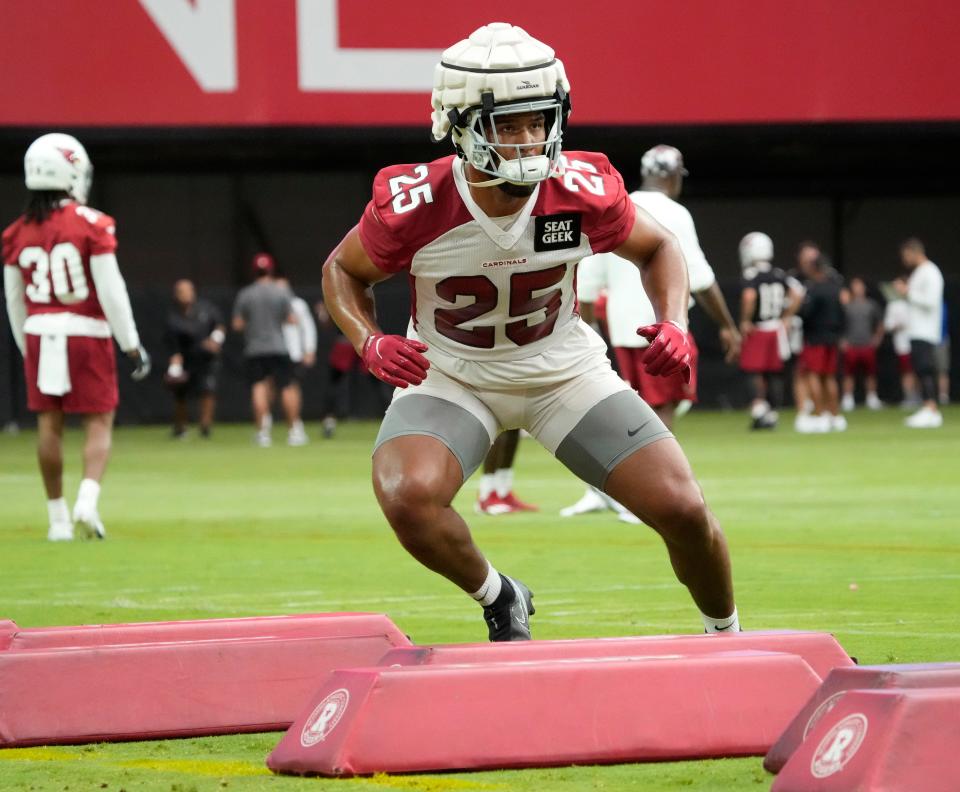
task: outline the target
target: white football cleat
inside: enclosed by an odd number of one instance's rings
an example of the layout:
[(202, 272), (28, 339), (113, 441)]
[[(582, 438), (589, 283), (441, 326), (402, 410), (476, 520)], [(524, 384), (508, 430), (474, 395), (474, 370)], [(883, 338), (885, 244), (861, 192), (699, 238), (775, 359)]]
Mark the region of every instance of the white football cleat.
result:
[(593, 512), (605, 511), (609, 508), (608, 504), (601, 494), (591, 487), (585, 493), (576, 503), (571, 506), (561, 509), (559, 513), (561, 517), (570, 517), (582, 514)]
[(263, 448), (272, 447), (272, 438), (269, 430), (259, 430), (255, 436), (255, 442), (259, 447)]
[(919, 410), (905, 420), (905, 425), (910, 428), (940, 428), (943, 423), (943, 416), (939, 411), (926, 406)]
[(881, 410), (883, 407), (883, 403), (877, 395), (876, 393), (868, 393), (866, 397), (866, 405), (869, 410)]
[(65, 541), (72, 541), (74, 538), (74, 528), (73, 524), (69, 522), (55, 522), (50, 524), (48, 531), (47, 539), (52, 542)]
[(304, 446), (309, 443), (309, 439), (302, 424), (302, 423), (294, 426), (288, 431), (287, 445), (293, 447)]
[(104, 526), (100, 518), (96, 508), (85, 504), (77, 503), (74, 508), (73, 515), (73, 521), (75, 526), (80, 529), (84, 536), (89, 539), (104, 539), (106, 534)]
[(848, 423), (846, 419), (843, 415), (830, 415), (830, 431), (841, 432), (846, 431), (848, 427)]
[(841, 404), (841, 410), (845, 412), (852, 412), (855, 408), (855, 402), (853, 394), (846, 394), (842, 397)]

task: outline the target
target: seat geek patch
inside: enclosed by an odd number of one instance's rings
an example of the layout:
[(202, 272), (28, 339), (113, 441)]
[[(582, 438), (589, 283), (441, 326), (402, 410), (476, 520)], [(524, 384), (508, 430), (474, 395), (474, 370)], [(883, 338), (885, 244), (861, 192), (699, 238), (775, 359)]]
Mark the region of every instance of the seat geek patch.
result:
[(581, 227), (581, 216), (577, 213), (563, 213), (535, 217), (535, 232), (534, 249), (537, 253), (578, 247), (580, 243)]

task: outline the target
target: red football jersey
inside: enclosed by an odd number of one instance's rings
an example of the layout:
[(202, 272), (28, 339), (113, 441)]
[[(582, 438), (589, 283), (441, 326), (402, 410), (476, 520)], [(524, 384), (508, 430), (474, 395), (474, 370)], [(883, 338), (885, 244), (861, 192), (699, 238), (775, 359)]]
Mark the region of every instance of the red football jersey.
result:
[(18, 268), (24, 280), (27, 315), (68, 312), (97, 319), (105, 319), (97, 294), (90, 267), (90, 256), (111, 253), (117, 249), (114, 218), (93, 209), (70, 201), (54, 211), (43, 223), (25, 222), (23, 215), (9, 226), (2, 234), (2, 252), (4, 265)]
[(622, 244), (634, 226), (635, 210), (621, 179), (604, 155), (587, 152), (566, 153), (563, 174), (540, 182), (534, 195), (514, 217), (488, 218), (472, 199), (458, 160), (451, 156), (425, 164), (392, 166), (381, 171), (375, 179), (372, 196), (359, 225), (360, 238), (371, 260), (384, 272), (408, 271), (413, 293), (412, 313), (418, 334), (427, 344), (464, 359), (509, 359), (534, 355), (561, 341), (577, 322), (574, 282), (577, 263), (587, 255), (613, 250)]

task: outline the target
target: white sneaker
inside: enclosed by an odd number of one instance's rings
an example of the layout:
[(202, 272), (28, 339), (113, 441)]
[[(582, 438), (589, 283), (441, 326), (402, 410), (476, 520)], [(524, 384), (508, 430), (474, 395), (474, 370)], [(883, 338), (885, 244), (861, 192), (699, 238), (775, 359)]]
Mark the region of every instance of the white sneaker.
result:
[(53, 542), (62, 541), (72, 541), (74, 538), (74, 528), (72, 523), (68, 522), (56, 522), (50, 524), (47, 537), (49, 541)]
[(629, 511), (624, 508), (623, 511), (617, 511), (617, 519), (621, 522), (634, 525), (638, 525), (643, 524), (641, 519)]
[(302, 425), (298, 425), (290, 429), (288, 433), (287, 444), (294, 447), (307, 445), (309, 443), (309, 439)]
[(909, 417), (905, 421), (905, 425), (910, 428), (940, 428), (943, 423), (943, 419), (942, 414), (938, 411), (925, 406)]
[(100, 518), (96, 508), (83, 503), (78, 502), (75, 506), (73, 512), (73, 521), (75, 526), (80, 529), (86, 538), (91, 539), (104, 539), (106, 534), (104, 526)]
[(855, 402), (853, 394), (846, 394), (842, 397), (841, 404), (841, 410), (845, 412), (849, 412), (855, 410)]
[(883, 408), (883, 404), (876, 393), (868, 393), (866, 397), (866, 405), (869, 410), (880, 410)]
[(260, 430), (256, 433), (255, 442), (259, 447), (264, 448), (270, 447), (272, 444), (272, 438), (269, 431)]
[(607, 503), (601, 495), (592, 488), (589, 488), (581, 498), (573, 505), (560, 510), (560, 517), (569, 517), (592, 512), (604, 511), (609, 508)]
[(794, 427), (796, 432), (805, 434), (826, 433), (831, 430), (831, 415), (809, 415), (799, 414), (796, 418)]
[(830, 427), (830, 431), (841, 432), (846, 431), (848, 427), (847, 419), (842, 415), (829, 415)]

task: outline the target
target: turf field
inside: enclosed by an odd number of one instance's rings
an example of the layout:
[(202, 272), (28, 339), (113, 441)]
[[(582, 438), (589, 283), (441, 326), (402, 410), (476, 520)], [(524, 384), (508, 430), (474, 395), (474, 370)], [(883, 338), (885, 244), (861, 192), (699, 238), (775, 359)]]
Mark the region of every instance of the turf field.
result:
[[(380, 515), (369, 485), (369, 452), (376, 426), (344, 424), (335, 439), (300, 448), (254, 448), (248, 427), (219, 427), (211, 440), (172, 441), (161, 427), (119, 429), (100, 507), (110, 536), (106, 542), (49, 545), (32, 431), (0, 439), (0, 616), (30, 626), (354, 610), (384, 611), (418, 643), (481, 641), (486, 633), (478, 607), (406, 556)], [(833, 631), (850, 654), (867, 663), (960, 660), (956, 610), (960, 580), (960, 408), (947, 409), (942, 431), (903, 429), (901, 412), (891, 408), (878, 413), (855, 412), (846, 435), (800, 436), (785, 427), (767, 434), (748, 433), (744, 414), (694, 413), (682, 419), (677, 432), (731, 543), (741, 619), (747, 629), (792, 628)], [(518, 495), (541, 506), (539, 515), (472, 516), (475, 481), (467, 485), (458, 500), (486, 552), (498, 567), (525, 580), (536, 593), (535, 637), (543, 638), (697, 632), (700, 617), (674, 578), (659, 540), (647, 529), (623, 525), (609, 513), (562, 520), (556, 512), (582, 495), (581, 484), (532, 441), (523, 441), (518, 459)], [(0, 751), (1, 790), (382, 790), (558, 790), (765, 790), (772, 783), (756, 759), (332, 780), (273, 777), (263, 764), (279, 733), (185, 740)], [(68, 437), (67, 492), (72, 499), (78, 483), (80, 434), (73, 430)]]

